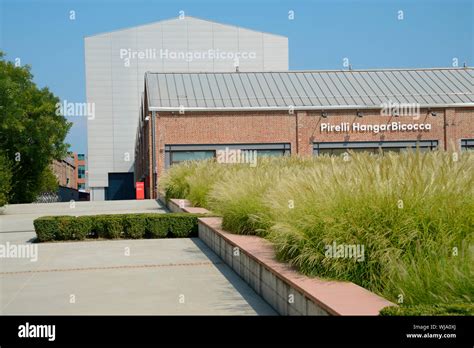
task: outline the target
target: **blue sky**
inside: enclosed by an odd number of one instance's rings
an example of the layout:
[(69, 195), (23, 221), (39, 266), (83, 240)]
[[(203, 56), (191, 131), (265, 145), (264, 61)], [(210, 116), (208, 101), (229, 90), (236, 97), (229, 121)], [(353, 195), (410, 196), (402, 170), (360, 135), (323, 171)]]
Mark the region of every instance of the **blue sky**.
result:
[[(66, 0), (0, 0), (0, 49), (6, 53), (9, 60), (20, 58), (22, 65), (31, 64), (35, 82), (41, 87), (48, 86), (52, 92), (63, 100), (85, 102), (84, 36), (176, 17), (182, 9), (188, 15), (263, 31), (284, 35), (289, 38), (289, 55), (290, 69), (343, 69), (343, 58), (348, 57), (354, 69), (404, 67), (448, 67), (453, 65), (453, 58), (457, 58), (460, 66), (465, 62), (470, 66), (474, 66), (473, 30), (474, 17), (473, 0), (419, 0), (397, 1), (383, 0), (363, 1), (335, 0), (329, 1), (299, 0), (193, 0), (189, 1), (169, 0)], [(67, 139), (73, 151), (87, 153), (86, 118), (70, 118), (74, 123)], [(74, 21), (69, 20), (69, 10), (74, 10), (77, 15)], [(294, 11), (294, 20), (287, 19), (289, 10)], [(403, 11), (403, 20), (398, 19), (399, 11)]]

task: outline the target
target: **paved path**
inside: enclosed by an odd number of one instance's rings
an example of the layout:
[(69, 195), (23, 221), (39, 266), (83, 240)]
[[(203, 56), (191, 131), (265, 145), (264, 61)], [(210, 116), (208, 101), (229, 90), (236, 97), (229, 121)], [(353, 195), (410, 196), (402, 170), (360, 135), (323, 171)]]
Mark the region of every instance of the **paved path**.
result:
[(33, 222), (37, 217), (48, 215), (73, 215), (77, 216), (82, 215), (112, 214), (129, 213), (146, 213), (151, 212), (162, 213), (166, 212), (165, 208), (158, 202), (154, 200), (125, 200), (122, 201), (77, 202), (71, 203), (67, 202), (59, 203), (29, 204), (20, 204), (10, 205), (0, 208), (0, 232), (13, 232), (34, 231)]
[[(36, 215), (61, 215), (69, 207), (67, 203), (54, 207), (40, 206), (45, 211), (40, 213), (30, 206), (22, 210), (16, 205), (5, 208), (6, 215), (0, 215), (0, 245), (28, 245), (37, 247), (37, 262), (32, 261), (28, 258), (0, 258), (0, 314), (152, 314), (175, 315), (187, 314), (208, 315), (275, 315), (274, 311), (216, 255), (197, 238), (175, 239), (95, 241), (30, 244), (35, 235), (31, 228), (15, 233), (16, 221), (26, 229)], [(88, 211), (86, 202), (77, 202), (73, 215), (104, 212), (111, 213), (147, 211), (164, 212), (163, 208), (153, 201), (137, 204), (132, 201), (122, 201), (113, 210), (95, 202), (91, 204)]]

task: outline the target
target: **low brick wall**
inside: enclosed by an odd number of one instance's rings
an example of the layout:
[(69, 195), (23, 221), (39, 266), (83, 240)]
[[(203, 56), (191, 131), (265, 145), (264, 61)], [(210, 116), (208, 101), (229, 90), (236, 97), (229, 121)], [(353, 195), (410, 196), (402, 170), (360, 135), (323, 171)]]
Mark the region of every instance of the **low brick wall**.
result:
[[(222, 230), (222, 219), (217, 217), (199, 218), (199, 238), (243, 279), (281, 315), (378, 315), (381, 309), (394, 304), (379, 296), (351, 282), (331, 281), (308, 277), (301, 274), (287, 264), (277, 261), (271, 243), (264, 239), (256, 236), (240, 235), (230, 233)], [(207, 213), (205, 208), (192, 208), (189, 201), (172, 199), (168, 203), (169, 209), (173, 211), (198, 213)]]
[[(262, 256), (266, 253), (268, 257), (274, 252), (261, 243), (261, 238), (257, 237), (244, 236), (238, 240), (233, 240), (229, 234), (220, 229), (221, 218), (205, 218), (199, 221), (199, 238), (208, 246), (247, 283), (267, 302), (281, 315), (330, 315), (335, 314), (330, 309), (316, 302), (304, 295), (304, 292), (299, 291), (284, 278), (283, 279), (276, 274), (274, 268), (267, 263), (262, 262)], [(251, 253), (252, 250), (257, 252), (257, 256)], [(250, 248), (250, 244), (255, 244), (251, 247)]]
[[(171, 199), (167, 202), (165, 197), (162, 193), (158, 193), (158, 200), (164, 205), (172, 212), (175, 213), (184, 212), (183, 208), (192, 208), (191, 204), (188, 200), (184, 199)], [(205, 209), (204, 210), (205, 212), (209, 212)], [(198, 209), (202, 209), (204, 208), (200, 208)]]

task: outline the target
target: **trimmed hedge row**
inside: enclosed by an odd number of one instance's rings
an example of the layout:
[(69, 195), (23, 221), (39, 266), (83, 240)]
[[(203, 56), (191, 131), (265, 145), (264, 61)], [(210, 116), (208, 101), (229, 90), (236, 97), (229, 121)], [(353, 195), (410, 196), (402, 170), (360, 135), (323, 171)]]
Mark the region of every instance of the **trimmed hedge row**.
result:
[(197, 221), (199, 217), (206, 216), (205, 214), (171, 213), (167, 214), (151, 213), (145, 214), (120, 214), (112, 215), (74, 216), (48, 216), (37, 218), (34, 222), (34, 226), (37, 236), (37, 241), (40, 242), (60, 240), (83, 240), (87, 238), (101, 238), (110, 239), (125, 238), (129, 239), (152, 238), (164, 238), (169, 237), (174, 238), (193, 237), (197, 236)]
[(392, 306), (383, 308), (380, 312), (380, 316), (454, 316), (474, 316), (474, 304), (464, 303), (462, 304), (443, 304), (429, 305), (425, 304), (402, 307), (398, 307)]

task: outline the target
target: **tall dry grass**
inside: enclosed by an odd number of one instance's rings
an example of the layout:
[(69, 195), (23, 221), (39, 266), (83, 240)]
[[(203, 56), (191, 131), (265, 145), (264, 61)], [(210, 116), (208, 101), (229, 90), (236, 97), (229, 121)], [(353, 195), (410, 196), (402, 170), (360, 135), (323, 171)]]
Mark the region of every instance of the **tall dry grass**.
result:
[[(393, 301), (403, 300), (403, 304), (472, 302), (474, 295), (472, 242), (474, 227), (474, 154), (464, 153), (457, 157), (445, 152), (407, 152), (376, 155), (352, 152), (347, 161), (340, 157), (322, 157), (304, 159), (295, 157), (260, 159), (256, 168), (243, 165), (221, 165), (211, 161), (192, 163), (169, 171), (163, 185), (165, 192), (187, 198), (222, 215), (224, 228), (235, 233), (255, 233), (266, 237), (274, 244), (278, 257), (292, 264), (305, 274), (327, 278), (352, 281)], [(364, 247), (364, 260), (328, 257), (325, 252), (326, 246), (334, 244), (341, 245), (358, 245)]]

